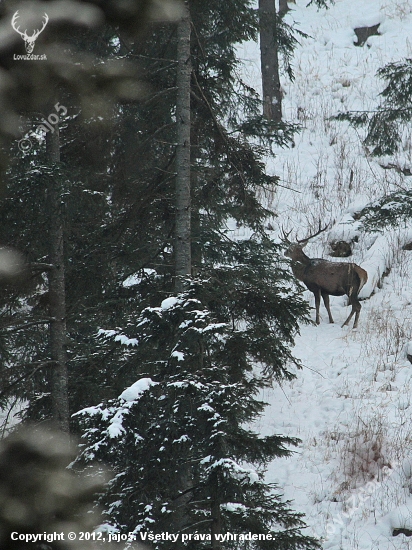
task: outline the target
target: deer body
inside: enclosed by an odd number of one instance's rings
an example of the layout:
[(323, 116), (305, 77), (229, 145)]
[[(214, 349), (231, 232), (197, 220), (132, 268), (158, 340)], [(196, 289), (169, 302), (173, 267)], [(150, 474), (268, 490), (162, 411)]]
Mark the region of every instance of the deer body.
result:
[(352, 309), (350, 314), (342, 326), (347, 325), (350, 321), (354, 314), (356, 314), (353, 328), (357, 328), (361, 307), (358, 296), (361, 289), (367, 281), (367, 272), (359, 266), (353, 263), (338, 262), (334, 262), (319, 258), (309, 258), (303, 251), (303, 246), (298, 244), (291, 244), (284, 254), (292, 260), (291, 266), (295, 277), (302, 281), (306, 286), (315, 296), (316, 316), (316, 323), (320, 325), (320, 317), (319, 312), (321, 295), (322, 296), (329, 318), (330, 323), (334, 322), (330, 311), (329, 298), (330, 295), (337, 296), (347, 295)]

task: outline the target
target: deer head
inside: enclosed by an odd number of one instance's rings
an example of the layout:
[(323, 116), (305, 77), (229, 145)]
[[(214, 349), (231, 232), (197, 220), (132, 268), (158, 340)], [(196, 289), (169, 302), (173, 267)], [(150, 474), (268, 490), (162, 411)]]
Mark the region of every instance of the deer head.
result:
[(27, 33), (27, 29), (23, 32), (20, 31), (20, 26), (16, 27), (16, 23), (19, 17), (19, 13), (20, 12), (16, 11), (12, 19), (11, 26), (17, 33), (21, 35), (23, 39), (25, 44), (26, 52), (29, 54), (33, 52), (36, 40), (41, 33), (47, 25), (49, 19), (47, 14), (45, 13), (43, 17), (43, 24), (41, 29), (36, 29), (30, 37)]
[(303, 248), (308, 244), (309, 240), (317, 236), (328, 228), (327, 224), (323, 229), (319, 221), (319, 229), (314, 233), (308, 236), (303, 239), (297, 239), (297, 238), (293, 241), (289, 241), (289, 236), (292, 230), (287, 233), (282, 227), (283, 240), (288, 247), (285, 252), (285, 256), (289, 257), (294, 261), (298, 261), (308, 257), (303, 253)]

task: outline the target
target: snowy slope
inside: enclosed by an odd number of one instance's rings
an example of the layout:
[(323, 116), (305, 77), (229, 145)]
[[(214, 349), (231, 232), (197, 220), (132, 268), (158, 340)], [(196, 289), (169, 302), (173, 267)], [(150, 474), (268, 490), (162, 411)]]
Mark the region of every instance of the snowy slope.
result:
[[(344, 298), (331, 298), (333, 315), (337, 324), (329, 325), (323, 308), (321, 326), (302, 327), (294, 352), (304, 366), (295, 382), (265, 392), (264, 397), (270, 404), (259, 426), (262, 433), (277, 433), (300, 437), (303, 445), (292, 458), (275, 461), (268, 470), (268, 480), (279, 484), (288, 499), (294, 499), (294, 508), (305, 513), (311, 532), (322, 538), (325, 549), (351, 549), (383, 550), (412, 548), (412, 537), (391, 535), (394, 528), (412, 528), (412, 412), (411, 401), (412, 367), (406, 356), (412, 336), (412, 252), (400, 250), (412, 234), (410, 226), (379, 235), (361, 235), (350, 260), (368, 269), (369, 282), (364, 291), (359, 329), (339, 328), (349, 313)], [(357, 229), (352, 214), (388, 191), (410, 187), (409, 179), (392, 170), (386, 170), (369, 157), (361, 142), (362, 136), (346, 124), (327, 120), (330, 116), (346, 110), (369, 110), (376, 106), (383, 83), (375, 77), (377, 69), (389, 62), (412, 56), (412, 0), (338, 0), (328, 11), (306, 6), (308, 0), (297, 0), (286, 17), (311, 38), (303, 39), (294, 56), (295, 82), (283, 82), (285, 119), (303, 124), (304, 130), (296, 138), (294, 148), (277, 151), (277, 159), (268, 161), (268, 170), (280, 176), (283, 188), (267, 201), (278, 215), (273, 222), (297, 233), (300, 238), (317, 228), (318, 220), (331, 223), (332, 228), (306, 247), (308, 255), (328, 257), (327, 241)], [(248, 43), (239, 50), (244, 63), (244, 77), (255, 85), (260, 76), (258, 46)], [(378, 24), (381, 35), (370, 37), (363, 47), (354, 47), (354, 27)], [(397, 157), (382, 160), (411, 165), (411, 136), (406, 134), (403, 150)], [(378, 289), (379, 279), (389, 267), (390, 273)], [(306, 291), (305, 296), (313, 306), (313, 295)]]

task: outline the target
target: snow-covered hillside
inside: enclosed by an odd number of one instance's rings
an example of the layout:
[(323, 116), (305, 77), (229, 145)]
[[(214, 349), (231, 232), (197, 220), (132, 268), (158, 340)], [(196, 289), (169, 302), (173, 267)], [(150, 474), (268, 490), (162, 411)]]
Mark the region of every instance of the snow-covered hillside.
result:
[[(274, 461), (268, 472), (268, 480), (279, 484), (288, 499), (294, 499), (294, 509), (304, 512), (312, 532), (323, 539), (324, 549), (348, 549), (383, 550), (412, 548), (412, 539), (402, 534), (393, 537), (393, 529), (412, 529), (412, 366), (407, 357), (412, 336), (412, 252), (403, 250), (401, 246), (411, 238), (411, 228), (407, 226), (373, 235), (360, 232), (350, 259), (369, 271), (369, 283), (364, 289), (359, 329), (339, 326), (347, 317), (346, 297), (330, 299), (336, 324), (330, 325), (322, 305), (320, 326), (303, 326), (294, 351), (304, 366), (296, 381), (266, 392), (264, 398), (270, 405), (260, 427), (262, 433), (277, 433), (300, 437), (303, 445), (292, 458)], [(301, 238), (316, 228), (320, 220), (331, 224), (332, 228), (307, 246), (308, 256), (328, 258), (329, 241), (358, 230), (353, 214), (372, 201), (391, 191), (410, 188), (410, 179), (397, 171), (382, 168), (362, 146), (362, 135), (346, 124), (328, 119), (342, 110), (374, 110), (384, 83), (375, 77), (377, 69), (389, 62), (412, 56), (412, 2), (408, 0), (339, 0), (328, 11), (307, 6), (307, 0), (297, 0), (286, 17), (310, 37), (301, 40), (294, 57), (295, 82), (284, 81), (285, 98), (283, 107), (286, 120), (301, 123), (305, 129), (296, 137), (294, 148), (277, 151), (277, 158), (268, 162), (269, 170), (280, 176), (283, 187), (268, 201), (275, 212), (274, 225), (282, 224)], [(239, 51), (244, 63), (245, 76), (255, 85), (259, 78), (259, 51), (255, 44), (247, 44)], [(411, 165), (412, 136), (405, 134), (402, 152), (396, 158), (380, 159), (381, 164)], [(354, 27), (377, 25), (381, 34), (369, 38), (363, 47), (355, 47)], [(313, 295), (306, 291), (305, 296), (313, 306)], [(381, 283), (382, 274), (390, 270)]]

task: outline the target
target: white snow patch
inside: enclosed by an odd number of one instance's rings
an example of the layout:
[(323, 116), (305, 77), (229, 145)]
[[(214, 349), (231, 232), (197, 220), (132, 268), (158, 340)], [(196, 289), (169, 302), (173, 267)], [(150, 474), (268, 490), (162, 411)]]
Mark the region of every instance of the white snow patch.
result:
[(144, 268), (144, 269), (139, 272), (140, 273), (133, 274), (129, 276), (123, 281), (122, 285), (124, 288), (128, 288), (138, 284), (141, 283), (144, 278), (148, 276), (156, 274), (156, 270), (149, 268)]
[(169, 297), (162, 301), (161, 305), (161, 309), (166, 310), (174, 306), (179, 301), (177, 297)]
[(184, 361), (185, 356), (184, 353), (176, 350), (171, 353), (171, 356), (177, 358), (178, 361)]
[(122, 334), (117, 334), (114, 339), (116, 342), (120, 342), (122, 345), (131, 346), (137, 346), (138, 344), (138, 340), (134, 338), (129, 338), (126, 336)]
[(137, 346), (139, 342), (137, 338), (130, 338), (116, 330), (111, 330), (99, 329), (97, 335), (99, 337), (103, 337), (109, 339), (114, 337), (114, 341), (119, 342), (123, 345), (130, 346)]
[(119, 398), (127, 402), (132, 402), (139, 398), (142, 394), (152, 386), (158, 384), (150, 378), (142, 378), (123, 391), (120, 395)]

